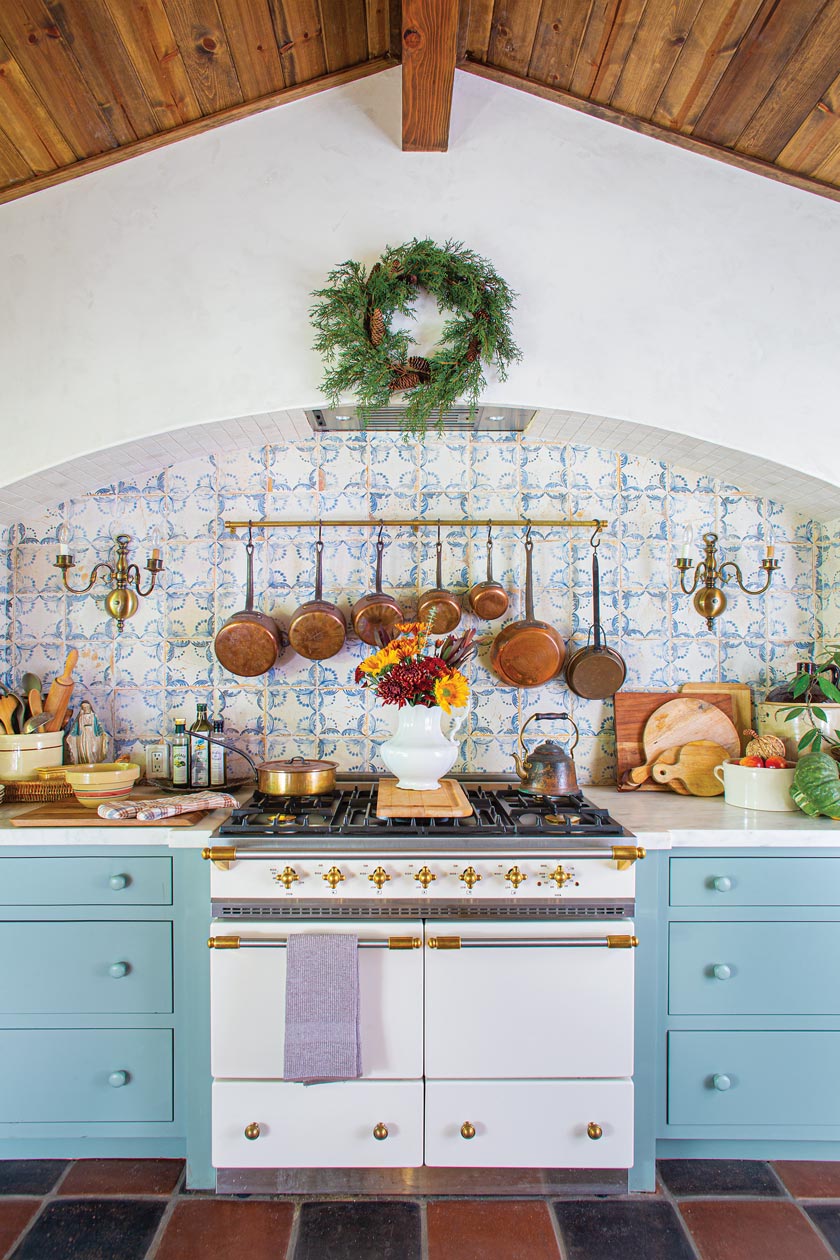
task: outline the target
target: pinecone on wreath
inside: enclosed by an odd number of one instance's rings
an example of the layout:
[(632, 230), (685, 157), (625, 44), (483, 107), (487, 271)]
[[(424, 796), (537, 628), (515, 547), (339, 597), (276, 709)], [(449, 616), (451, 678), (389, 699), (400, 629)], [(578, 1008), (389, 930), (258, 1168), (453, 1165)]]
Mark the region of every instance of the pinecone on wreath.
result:
[(371, 313), (369, 317), (369, 336), (371, 343), (374, 347), (378, 347), (384, 338), (386, 330), (385, 321), (381, 309), (377, 307)]
[(391, 391), (398, 391), (413, 389), (422, 382), (427, 382), (431, 376), (431, 368), (427, 359), (417, 356), (410, 356), (404, 365), (394, 365), (391, 381)]

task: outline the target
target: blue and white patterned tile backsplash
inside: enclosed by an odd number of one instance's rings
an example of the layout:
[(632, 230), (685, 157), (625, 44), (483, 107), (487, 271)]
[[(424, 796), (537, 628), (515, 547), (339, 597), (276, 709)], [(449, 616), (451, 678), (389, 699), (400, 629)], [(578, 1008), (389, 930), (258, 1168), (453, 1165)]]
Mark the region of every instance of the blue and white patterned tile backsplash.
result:
[[(684, 681), (747, 681), (759, 696), (821, 640), (835, 636), (840, 608), (837, 544), (816, 523), (778, 503), (652, 460), (558, 442), (533, 445), (520, 438), (429, 438), (423, 445), (387, 435), (317, 436), (307, 442), (213, 456), (175, 466), (141, 484), (119, 483), (12, 528), (7, 567), (3, 570), (4, 678), (16, 685), (25, 669), (49, 679), (59, 670), (70, 646), (80, 650), (77, 695), (89, 697), (122, 751), (135, 750), (171, 729), (176, 715), (192, 720), (198, 700), (224, 719), (227, 733), (260, 760), (297, 754), (333, 756), (345, 770), (378, 769), (377, 746), (391, 731), (394, 717), (353, 684), (353, 670), (368, 649), (351, 637), (339, 656), (316, 665), (287, 651), (268, 676), (241, 681), (223, 671), (212, 652), (214, 631), (243, 604), (245, 557), (242, 535), (230, 536), (225, 519), (533, 517), (587, 516), (609, 519), (600, 550), (603, 620), (608, 640), (628, 661), (627, 689), (672, 688)], [(501, 623), (477, 623), (481, 650), (470, 666), (471, 708), (457, 768), (510, 770), (519, 725), (534, 709), (568, 709), (582, 729), (577, 759), (581, 782), (609, 782), (615, 766), (611, 703), (576, 700), (560, 680), (534, 692), (502, 688), (487, 667), (488, 649)], [(54, 560), (57, 529), (66, 520), (79, 581), (104, 554), (115, 532), (131, 533), (140, 563), (153, 525), (164, 534), (165, 569), (158, 591), (145, 600), (119, 637), (97, 598), (64, 594)], [(756, 582), (764, 540), (772, 530), (781, 566), (770, 594), (752, 599), (735, 590), (716, 630), (710, 633), (679, 589), (674, 565), (685, 523), (720, 533), (728, 556), (739, 559), (748, 582)], [(536, 611), (576, 646), (585, 641), (591, 618), (591, 558), (586, 531), (540, 531), (535, 529)], [(256, 586), (259, 607), (284, 621), (313, 594), (314, 530), (256, 530)], [(349, 614), (353, 601), (372, 587), (375, 529), (326, 530), (324, 593)], [(383, 582), (411, 617), (421, 590), (434, 585), (434, 529), (389, 528)], [(444, 528), (444, 585), (460, 594), (485, 576), (485, 529)], [(495, 533), (494, 570), (511, 595), (508, 620), (524, 614), (522, 532), (501, 528)]]

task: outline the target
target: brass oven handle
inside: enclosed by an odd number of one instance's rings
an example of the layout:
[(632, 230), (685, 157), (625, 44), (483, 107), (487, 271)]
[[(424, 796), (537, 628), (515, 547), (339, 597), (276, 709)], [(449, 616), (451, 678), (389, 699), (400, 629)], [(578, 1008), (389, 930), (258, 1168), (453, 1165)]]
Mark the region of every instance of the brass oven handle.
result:
[(516, 938), (465, 938), (457, 936), (440, 936), (427, 938), (427, 947), (436, 950), (459, 950), (463, 948), (525, 948), (558, 947), (623, 949), (635, 948), (640, 944), (637, 936), (610, 934), (604, 937)]
[[(254, 948), (287, 948), (288, 938), (263, 937), (250, 939), (232, 935), (230, 936), (210, 936), (207, 941), (208, 948), (218, 950), (234, 950)], [(359, 948), (379, 948), (397, 951), (415, 950), (422, 948), (422, 938), (405, 935), (379, 939), (359, 939)]]

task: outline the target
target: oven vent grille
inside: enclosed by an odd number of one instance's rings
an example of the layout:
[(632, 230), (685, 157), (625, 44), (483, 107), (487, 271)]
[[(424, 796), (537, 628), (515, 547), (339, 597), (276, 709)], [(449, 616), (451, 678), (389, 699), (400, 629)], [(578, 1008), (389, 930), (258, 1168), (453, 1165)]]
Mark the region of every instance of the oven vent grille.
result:
[(338, 905), (320, 906), (302, 903), (286, 904), (225, 905), (213, 907), (214, 916), (221, 918), (277, 918), (282, 919), (315, 918), (336, 919), (459, 918), (522, 919), (601, 918), (625, 918), (632, 914), (632, 903), (612, 903), (603, 905), (585, 902), (572, 902), (561, 904), (545, 904), (509, 903), (484, 905), (425, 902), (421, 903), (385, 903), (381, 905)]
[[(440, 417), (440, 427), (447, 432), (489, 433), (496, 432), (523, 432), (536, 413), (533, 409), (504, 407), (483, 407), (453, 406)], [(388, 406), (372, 412), (363, 423), (354, 407), (311, 409), (305, 413), (312, 429), (316, 432), (336, 432), (371, 431), (400, 432), (407, 408), (403, 406)], [(439, 424), (436, 414), (430, 421), (431, 426)]]

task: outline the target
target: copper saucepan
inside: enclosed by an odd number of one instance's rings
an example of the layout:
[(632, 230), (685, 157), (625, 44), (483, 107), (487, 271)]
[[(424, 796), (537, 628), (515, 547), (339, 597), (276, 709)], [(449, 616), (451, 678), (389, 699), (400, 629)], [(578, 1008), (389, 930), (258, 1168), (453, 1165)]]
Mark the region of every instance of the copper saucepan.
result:
[(526, 619), (513, 622), (503, 628), (493, 641), (490, 654), (490, 666), (503, 682), (513, 686), (525, 688), (541, 686), (559, 674), (562, 669), (566, 653), (565, 645), (558, 631), (549, 624), (534, 618), (531, 525), (526, 531)]
[(257, 764), (250, 755), (231, 743), (200, 733), (190, 732), (191, 739), (200, 739), (219, 746), (243, 758), (250, 766), (259, 791), (268, 796), (306, 796), (332, 793), (335, 788), (335, 779), (337, 763), (331, 760), (321, 760), (296, 757)]
[(343, 614), (336, 605), (322, 598), (322, 562), (323, 546), (320, 524), (316, 547), (315, 592), (314, 599), (298, 607), (289, 623), (288, 636), (291, 647), (301, 656), (311, 660), (324, 660), (336, 655), (346, 640), (346, 622)]
[(456, 628), (460, 621), (462, 611), (460, 601), (442, 586), (442, 544), (440, 534), (440, 525), (438, 523), (436, 549), (436, 588), (422, 594), (418, 604), (418, 621), (426, 621), (432, 616), (432, 633), (437, 634), (447, 634)]
[(246, 551), (246, 591), (245, 608), (231, 616), (218, 631), (214, 640), (214, 652), (223, 667), (232, 674), (243, 677), (254, 677), (264, 674), (273, 667), (282, 648), (281, 633), (275, 621), (268, 615), (254, 610), (253, 555), (252, 527), (249, 523)]
[(600, 582), (597, 549), (599, 545), (597, 530), (591, 539), (592, 553), (593, 619), (592, 630), (593, 642), (578, 649), (568, 659), (565, 670), (566, 681), (570, 690), (579, 697), (590, 699), (605, 699), (614, 695), (624, 683), (626, 675), (626, 663), (619, 653), (602, 642), (602, 629), (600, 623)]
[(486, 580), (471, 586), (467, 596), (468, 603), (472, 612), (481, 619), (488, 621), (498, 619), (507, 611), (509, 604), (508, 596), (503, 586), (494, 579), (492, 569), (492, 522), (488, 522), (487, 543), (487, 567)]
[(382, 562), (384, 549), (383, 526), (380, 527), (376, 548), (375, 588), (373, 592), (361, 597), (354, 605), (352, 611), (352, 621), (353, 627), (360, 640), (371, 646), (381, 646), (379, 631), (386, 632), (397, 622), (404, 620), (402, 611), (396, 600), (382, 591)]

